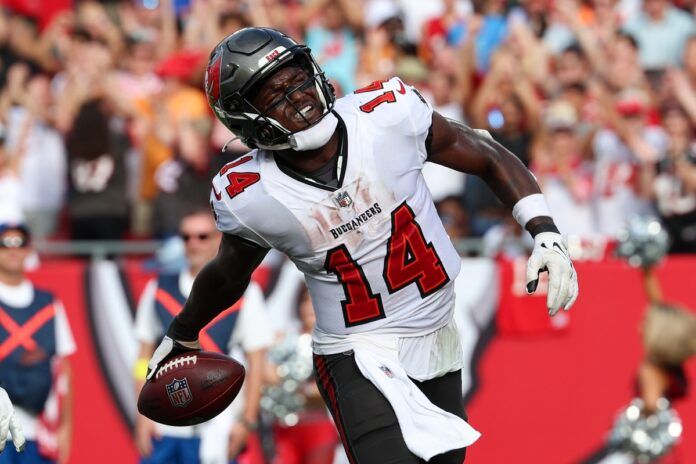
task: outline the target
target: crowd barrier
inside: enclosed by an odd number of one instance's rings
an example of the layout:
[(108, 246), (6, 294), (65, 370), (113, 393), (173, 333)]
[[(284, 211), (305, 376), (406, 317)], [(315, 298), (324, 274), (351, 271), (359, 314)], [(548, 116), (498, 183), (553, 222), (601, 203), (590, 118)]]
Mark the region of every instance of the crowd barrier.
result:
[[(539, 295), (527, 296), (522, 287), (524, 261), (466, 259), (457, 286), (464, 295), (458, 307), (458, 323), (475, 327), (463, 342), (471, 376), (466, 397), (470, 421), (484, 435), (470, 450), (467, 459), (478, 464), (526, 463), (543, 464), (580, 463), (602, 448), (617, 411), (633, 398), (635, 374), (642, 355), (638, 326), (646, 305), (639, 271), (618, 260), (605, 259), (600, 262), (577, 262), (581, 295), (572, 311), (550, 321), (545, 313), (543, 284)], [(38, 286), (55, 291), (65, 304), (78, 348), (72, 359), (74, 368), (75, 420), (71, 464), (102, 462), (134, 463), (138, 460), (131, 436), (134, 392), (129, 363), (134, 359), (136, 344), (129, 332), (138, 296), (152, 274), (138, 261), (126, 261), (117, 266), (113, 262), (101, 260), (53, 259), (45, 262), (30, 275)], [(670, 257), (659, 267), (658, 274), (665, 298), (696, 309), (696, 257)], [(671, 459), (683, 464), (696, 462), (696, 401), (693, 394), (676, 404), (684, 425), (683, 440)], [(686, 366), (689, 379), (696, 380), (696, 364), (693, 360)], [(488, 305), (497, 310), (494, 318), (480, 315)], [(481, 269), (492, 271), (490, 280)]]

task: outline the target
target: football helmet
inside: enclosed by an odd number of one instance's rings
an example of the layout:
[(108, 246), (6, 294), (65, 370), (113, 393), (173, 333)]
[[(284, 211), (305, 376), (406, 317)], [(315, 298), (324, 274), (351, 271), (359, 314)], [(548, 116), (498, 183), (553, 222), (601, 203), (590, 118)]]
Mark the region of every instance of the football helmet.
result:
[[(249, 147), (273, 150), (290, 149), (295, 147), (293, 133), (276, 120), (267, 115), (284, 100), (295, 107), (297, 113), (302, 114), (289, 97), (293, 92), (314, 85), (324, 108), (321, 117), (311, 124), (306, 118), (307, 127), (315, 125), (331, 112), (335, 101), (333, 88), (314, 59), (309, 48), (296, 42), (282, 32), (269, 28), (250, 27), (240, 30), (226, 37), (212, 50), (206, 72), (205, 89), (209, 103), (218, 119)], [(263, 111), (253, 105), (252, 101), (255, 94), (268, 77), (290, 62), (301, 67), (309, 77), (300, 85), (287, 89), (283, 97), (279, 98)]]

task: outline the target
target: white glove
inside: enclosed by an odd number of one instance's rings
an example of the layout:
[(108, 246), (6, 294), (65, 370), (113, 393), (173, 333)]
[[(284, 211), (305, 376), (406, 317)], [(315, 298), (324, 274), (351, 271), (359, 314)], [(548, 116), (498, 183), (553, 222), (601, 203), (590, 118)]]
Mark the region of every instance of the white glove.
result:
[(554, 316), (562, 306), (567, 312), (576, 300), (578, 295), (578, 286), (577, 275), (561, 235), (554, 232), (541, 232), (535, 236), (533, 252), (527, 263), (527, 292), (532, 293), (536, 290), (540, 272), (549, 271), (549, 281), (547, 299), (547, 305), (550, 316)]
[(6, 441), (8, 437), (8, 433), (11, 433), (13, 443), (17, 451), (20, 452), (24, 451), (26, 442), (22, 428), (16, 415), (12, 404), (6, 391), (2, 388), (0, 388), (0, 453), (4, 450)]
[(148, 364), (148, 372), (146, 378), (148, 381), (154, 375), (159, 365), (164, 361), (179, 354), (189, 351), (201, 349), (199, 341), (190, 342), (176, 341), (166, 335), (154, 352)]

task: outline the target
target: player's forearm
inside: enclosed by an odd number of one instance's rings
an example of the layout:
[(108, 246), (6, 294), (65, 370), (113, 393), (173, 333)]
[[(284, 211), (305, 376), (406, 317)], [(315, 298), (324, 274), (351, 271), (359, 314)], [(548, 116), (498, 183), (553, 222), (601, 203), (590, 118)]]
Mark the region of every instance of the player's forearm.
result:
[(167, 335), (176, 340), (183, 341), (194, 341), (198, 339), (198, 333), (220, 313), (234, 304), (243, 294), (249, 283), (249, 276), (236, 276), (224, 267), (217, 257), (205, 266), (196, 277), (190, 294), (182, 310), (172, 322), (168, 328)]
[(493, 139), (485, 142), (485, 148), (488, 152), (486, 156), (487, 164), (486, 168), (481, 174), (482, 178), (506, 206), (511, 209), (520, 200), (529, 195), (541, 193), (540, 187), (532, 174), (517, 157)]
[(246, 423), (251, 424), (256, 423), (258, 416), (263, 383), (263, 375), (265, 368), (265, 364), (266, 350), (262, 349), (247, 353), (247, 358), (249, 367), (245, 382), (246, 389), (245, 406), (242, 418)]
[(66, 462), (70, 454), (70, 447), (72, 440), (73, 425), (74, 421), (73, 411), (74, 397), (72, 368), (68, 359), (62, 357), (61, 362), (63, 365), (66, 387), (65, 395), (63, 398), (63, 405), (61, 409), (59, 439), (60, 463)]

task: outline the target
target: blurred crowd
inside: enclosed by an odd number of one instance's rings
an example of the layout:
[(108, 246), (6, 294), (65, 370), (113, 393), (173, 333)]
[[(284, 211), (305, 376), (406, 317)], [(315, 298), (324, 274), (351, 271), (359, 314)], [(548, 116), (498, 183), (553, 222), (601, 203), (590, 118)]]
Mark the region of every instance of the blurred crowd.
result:
[[(5, 0), (0, 21), (0, 220), (25, 220), (37, 238), (107, 239), (166, 238), (175, 235), (183, 212), (207, 203), (210, 177), (225, 163), (246, 150), (212, 117), (201, 85), (209, 52), (222, 37), (248, 25), (269, 25), (308, 45), (341, 96), (373, 81), (396, 75), (418, 88), (442, 115), (487, 130), (535, 173), (563, 233), (583, 237), (613, 237), (635, 215), (656, 215), (670, 233), (673, 253), (696, 251), (696, 2), (657, 0), (198, 0), (59, 1), (44, 9), (39, 1)], [(492, 252), (515, 249), (513, 242), (520, 235), (509, 214), (481, 180), (429, 164), (424, 173), (452, 238), (483, 237)]]

